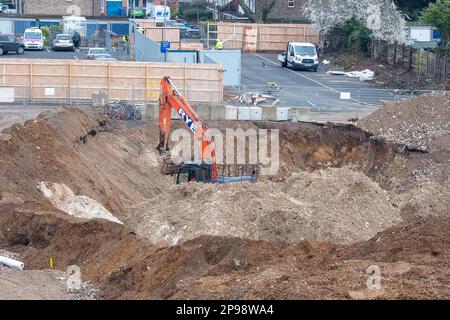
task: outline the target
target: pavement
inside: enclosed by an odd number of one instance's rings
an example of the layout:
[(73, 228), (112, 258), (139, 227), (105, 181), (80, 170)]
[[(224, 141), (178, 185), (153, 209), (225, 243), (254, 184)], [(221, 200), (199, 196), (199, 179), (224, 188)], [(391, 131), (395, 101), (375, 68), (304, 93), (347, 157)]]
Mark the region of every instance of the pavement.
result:
[[(267, 82), (276, 82), (281, 90), (273, 93), (280, 98), (280, 105), (291, 107), (309, 107), (316, 111), (325, 112), (343, 112), (354, 113), (357, 118), (361, 114), (365, 114), (375, 110), (385, 101), (392, 101), (398, 98), (392, 90), (375, 88), (367, 82), (362, 82), (357, 79), (344, 76), (338, 76), (327, 74), (321, 66), (318, 72), (293, 70), (281, 67), (280, 63), (277, 59), (277, 54), (261, 53), (242, 53), (242, 66), (241, 83), (245, 91), (265, 91)], [(342, 92), (350, 93), (350, 99), (341, 99)]]

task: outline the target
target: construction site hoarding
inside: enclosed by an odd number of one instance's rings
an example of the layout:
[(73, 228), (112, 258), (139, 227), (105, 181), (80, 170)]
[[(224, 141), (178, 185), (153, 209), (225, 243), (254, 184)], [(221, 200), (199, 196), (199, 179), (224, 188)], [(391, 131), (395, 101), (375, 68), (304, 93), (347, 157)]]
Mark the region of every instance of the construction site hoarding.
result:
[(191, 102), (199, 102), (215, 104), (221, 104), (223, 100), (223, 75), (220, 64), (192, 64), (140, 62), (117, 62), (55, 60), (0, 59), (0, 89), (9, 91), (13, 90), (14, 101), (29, 100), (63, 101), (70, 103), (74, 100), (91, 100), (93, 95), (102, 92), (106, 94), (110, 101), (117, 100), (148, 102), (159, 100), (160, 80), (165, 76), (170, 76), (174, 83), (182, 94)]
[(288, 42), (305, 42), (317, 44), (319, 41), (319, 33), (315, 30), (311, 24), (261, 24), (239, 23), (231, 23), (221, 22), (217, 23), (209, 23), (207, 28), (208, 44), (215, 39), (223, 40), (225, 49), (239, 49), (250, 52), (261, 51), (280, 51), (285, 50)]
[[(170, 48), (174, 50), (179, 50), (180, 48), (180, 29), (178, 28), (166, 28), (165, 42), (166, 41), (170, 42)], [(142, 31), (144, 35), (156, 43), (160, 43), (165, 40), (164, 39), (164, 28), (160, 27), (145, 27)]]

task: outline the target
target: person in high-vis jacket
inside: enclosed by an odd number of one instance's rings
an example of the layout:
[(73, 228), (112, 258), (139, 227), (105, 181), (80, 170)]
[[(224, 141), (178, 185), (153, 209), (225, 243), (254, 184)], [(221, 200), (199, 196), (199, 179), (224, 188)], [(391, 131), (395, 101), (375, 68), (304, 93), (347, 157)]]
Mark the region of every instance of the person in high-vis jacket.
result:
[(223, 48), (223, 42), (219, 39), (218, 38), (214, 47), (214, 49), (218, 50), (222, 50)]

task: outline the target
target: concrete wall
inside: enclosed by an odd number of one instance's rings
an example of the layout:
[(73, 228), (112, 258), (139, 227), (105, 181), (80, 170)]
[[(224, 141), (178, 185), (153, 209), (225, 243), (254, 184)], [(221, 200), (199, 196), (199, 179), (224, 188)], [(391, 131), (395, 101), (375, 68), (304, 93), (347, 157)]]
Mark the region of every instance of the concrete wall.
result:
[[(270, 106), (264, 107), (247, 107), (225, 106), (213, 106), (206, 104), (193, 104), (192, 106), (198, 115), (203, 121), (214, 120), (229, 120), (252, 121), (309, 121), (311, 116), (310, 112), (310, 108), (303, 108), (293, 109)], [(147, 107), (147, 119), (151, 119), (153, 120), (158, 118), (159, 104), (149, 104)], [(179, 119), (177, 112), (172, 112), (171, 119)]]
[(103, 0), (74, 0), (70, 1), (62, 0), (26, 0), (24, 3), (24, 13), (27, 14), (50, 15), (69, 15), (72, 13), (82, 16), (100, 16), (101, 12), (102, 4)]

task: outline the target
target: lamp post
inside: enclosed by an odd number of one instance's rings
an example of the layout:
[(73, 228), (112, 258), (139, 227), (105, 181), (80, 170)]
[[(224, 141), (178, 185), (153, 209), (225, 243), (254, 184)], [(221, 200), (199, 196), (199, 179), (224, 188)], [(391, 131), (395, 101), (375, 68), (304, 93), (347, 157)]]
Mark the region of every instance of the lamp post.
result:
[[(167, 0), (164, 0), (164, 11), (163, 34), (163, 41), (165, 44), (166, 40), (166, 15), (167, 9), (166, 11), (167, 5)], [(167, 62), (167, 54), (166, 50), (168, 49), (165, 49), (164, 52), (164, 62)]]

